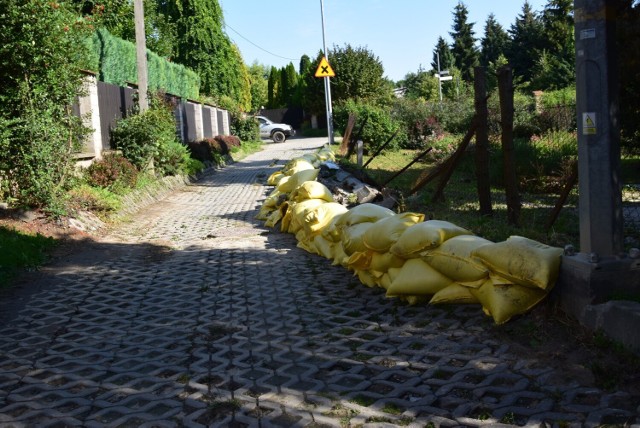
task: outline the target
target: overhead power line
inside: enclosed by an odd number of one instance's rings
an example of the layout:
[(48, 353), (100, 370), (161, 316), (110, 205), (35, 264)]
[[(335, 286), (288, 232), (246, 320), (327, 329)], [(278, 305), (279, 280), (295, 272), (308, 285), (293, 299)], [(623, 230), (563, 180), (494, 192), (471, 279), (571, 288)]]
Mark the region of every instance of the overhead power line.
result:
[(298, 60), (294, 58), (290, 58), (276, 54), (265, 49), (258, 45), (252, 41), (245, 37), (236, 30), (227, 24), (225, 22), (225, 27), (231, 30), (239, 36), (254, 46), (263, 51), (271, 55), (279, 58), (293, 61), (297, 61)]

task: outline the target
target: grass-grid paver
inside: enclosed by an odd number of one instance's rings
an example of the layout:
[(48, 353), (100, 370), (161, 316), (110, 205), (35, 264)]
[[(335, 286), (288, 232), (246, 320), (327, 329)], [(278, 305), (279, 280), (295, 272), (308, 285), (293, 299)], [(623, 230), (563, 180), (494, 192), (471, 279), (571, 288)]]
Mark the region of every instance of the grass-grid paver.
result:
[(321, 140), (294, 139), (282, 144), (268, 144), (265, 150), (183, 187), (140, 211), (106, 237), (79, 253), (44, 269), (34, 282), (0, 294), (0, 427), (115, 426), (171, 427), (188, 426), (417, 426), (566, 426), (631, 425), (640, 423), (638, 405), (627, 394), (588, 387), (578, 378), (568, 380), (536, 358), (522, 359), (490, 334), (490, 320), (476, 306), (412, 307), (385, 297), (383, 290), (364, 287), (351, 273), (299, 248), (294, 237), (265, 227), (253, 218), (270, 189), (263, 183), (289, 159), (318, 148)]

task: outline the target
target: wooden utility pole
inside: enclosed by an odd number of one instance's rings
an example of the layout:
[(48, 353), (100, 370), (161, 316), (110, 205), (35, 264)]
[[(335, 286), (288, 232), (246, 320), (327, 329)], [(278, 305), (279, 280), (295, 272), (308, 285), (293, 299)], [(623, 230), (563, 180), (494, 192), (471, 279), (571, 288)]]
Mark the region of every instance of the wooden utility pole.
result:
[(476, 146), (475, 147), (475, 159), (477, 188), (479, 201), (480, 214), (488, 216), (492, 215), (492, 207), (490, 183), (489, 162), (488, 118), (487, 96), (486, 85), (486, 75), (484, 67), (474, 67), (475, 112), (477, 120), (477, 125), (475, 133)]
[(138, 79), (138, 86), (139, 108), (140, 112), (147, 110), (149, 105), (147, 97), (148, 85), (147, 59), (146, 56), (146, 44), (144, 18), (143, 0), (134, 0), (134, 12), (135, 26), (136, 48)]
[(515, 161), (515, 154), (513, 136), (513, 127), (514, 109), (512, 69), (508, 66), (503, 66), (498, 71), (498, 81), (501, 115), (501, 119), (502, 135), (501, 139), (504, 163), (504, 176), (507, 207), (507, 219), (509, 225), (519, 226), (519, 220), (521, 207), (521, 203), (518, 188)]

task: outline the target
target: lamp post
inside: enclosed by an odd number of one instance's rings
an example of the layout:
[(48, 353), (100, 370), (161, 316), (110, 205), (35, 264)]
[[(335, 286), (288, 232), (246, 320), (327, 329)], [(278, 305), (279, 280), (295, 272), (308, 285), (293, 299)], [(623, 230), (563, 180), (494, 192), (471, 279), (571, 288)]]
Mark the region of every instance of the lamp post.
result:
[[(327, 127), (329, 143), (330, 145), (334, 143), (333, 127), (332, 114), (332, 106), (330, 84), (329, 76), (324, 76), (325, 99), (326, 107)], [(324, 57), (328, 59), (328, 53), (326, 45), (325, 31), (324, 14), (323, 0), (320, 0), (321, 10), (322, 29), (323, 43), (323, 47)]]

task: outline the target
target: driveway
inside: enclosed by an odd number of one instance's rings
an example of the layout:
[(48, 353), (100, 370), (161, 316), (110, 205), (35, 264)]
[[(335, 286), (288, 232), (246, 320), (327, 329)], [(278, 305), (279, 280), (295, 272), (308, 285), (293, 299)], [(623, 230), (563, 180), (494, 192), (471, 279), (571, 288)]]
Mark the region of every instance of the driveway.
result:
[(602, 391), (584, 366), (549, 364), (566, 358), (560, 348), (556, 354), (525, 353), (500, 339), (500, 332), (477, 306), (409, 306), (384, 296), (384, 290), (365, 287), (346, 270), (296, 247), (295, 237), (264, 227), (253, 218), (270, 189), (265, 180), (289, 159), (318, 149), (327, 139), (295, 138), (280, 144), (265, 144), (265, 150), (180, 188), (145, 206), (107, 235), (35, 274), (16, 288), (0, 294), (0, 427), (85, 426), (195, 427), (208, 426), (317, 426), (476, 426), (501, 423), (505, 426), (583, 426), (640, 424), (638, 396), (626, 391)]

